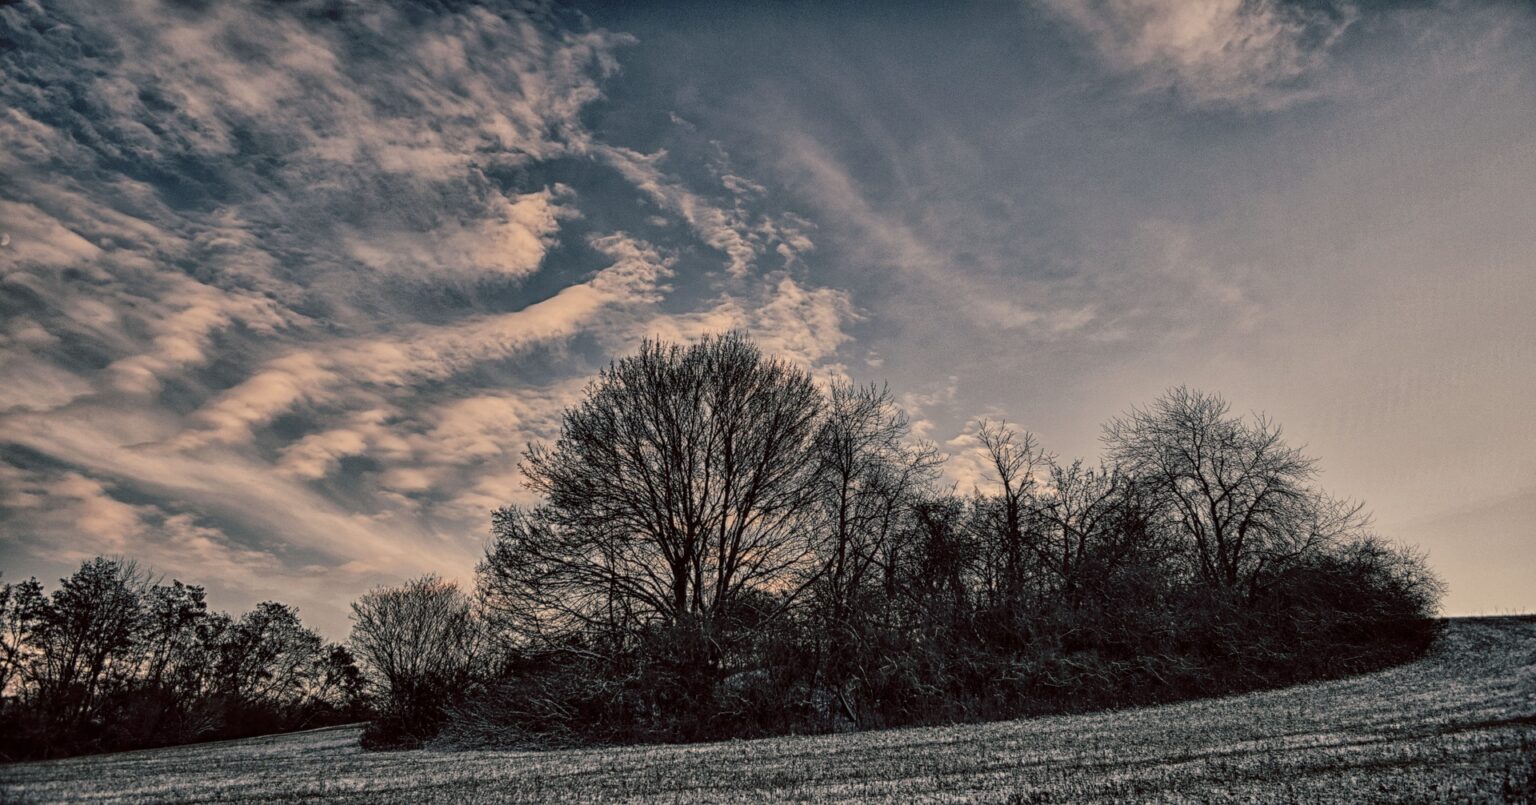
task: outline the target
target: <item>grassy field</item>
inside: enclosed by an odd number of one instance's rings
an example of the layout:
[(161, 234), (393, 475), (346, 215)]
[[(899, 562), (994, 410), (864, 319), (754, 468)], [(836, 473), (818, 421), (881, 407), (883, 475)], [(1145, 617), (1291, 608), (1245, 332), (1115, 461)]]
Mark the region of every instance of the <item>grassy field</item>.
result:
[(823, 800), (1060, 802), (1103, 801), (1495, 802), (1536, 797), (1536, 618), (1453, 620), (1439, 649), (1423, 661), (1367, 676), (1241, 696), (1124, 711), (987, 724), (704, 744), (542, 752), (513, 751), (362, 753), (355, 726), (213, 744), (0, 767), (0, 800), (29, 802), (98, 800), (157, 801), (303, 800), (319, 797), (368, 802), (581, 801), (819, 801)]

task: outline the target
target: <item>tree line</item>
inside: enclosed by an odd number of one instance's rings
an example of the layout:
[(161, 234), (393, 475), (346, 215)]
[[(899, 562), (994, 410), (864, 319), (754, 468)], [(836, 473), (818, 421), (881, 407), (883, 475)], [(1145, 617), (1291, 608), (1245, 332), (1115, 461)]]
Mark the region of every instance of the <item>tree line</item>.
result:
[(1359, 504), (1333, 498), (1316, 486), (1317, 465), (1265, 416), (1237, 416), (1219, 396), (1179, 387), (1105, 425), (1103, 462), (1064, 461), (1042, 450), (1032, 435), (999, 422), (984, 422), (976, 435), (990, 472), (986, 489), (962, 490), (940, 483), (943, 455), (920, 439), (886, 387), (822, 384), (733, 332), (686, 346), (653, 341), (603, 370), (563, 418), (557, 441), (529, 447), (522, 468), (538, 505), (498, 509), (473, 591), (434, 577), (374, 590), (355, 603), (352, 644), (379, 684), (379, 715), (364, 736), (369, 746), (519, 744), (687, 740), (1019, 716), (1225, 693), (1367, 670), (1416, 656), (1434, 640), (1441, 585), (1418, 554), (1377, 537)]
[(266, 733), (359, 720), (368, 714), (363, 674), (348, 647), (328, 643), (302, 624), (293, 607), (265, 601), (237, 618), (208, 608), (204, 588), (175, 581), (165, 585), (131, 559), (98, 557), (84, 563), (49, 594), (35, 578), (0, 587), (0, 760), (158, 746)]
[(49, 594), (36, 579), (0, 586), (0, 750), (7, 759), (184, 743), (372, 718), (365, 746), (534, 745), (687, 740), (1009, 717), (1213, 695), (1368, 670), (1417, 656), (1434, 640), (1441, 585), (1419, 555), (1376, 536), (1360, 504), (1334, 498), (1316, 486), (1317, 465), (1266, 416), (1236, 416), (1219, 396), (1179, 387), (1105, 425), (1101, 463), (1058, 460), (1025, 431), (988, 420), (974, 434), (988, 469), (984, 488), (961, 490), (941, 482), (944, 455), (918, 437), (887, 387), (836, 382), (825, 385), (732, 332), (686, 346), (653, 341), (602, 371), (564, 418), (554, 444), (529, 446), (521, 469), (540, 502), (493, 512), (490, 540), (470, 591), (434, 575), (372, 590), (355, 602), (349, 643), (329, 645), (284, 604), (266, 601), (238, 618), (208, 609), (203, 587), (159, 580), (128, 558), (93, 558)]

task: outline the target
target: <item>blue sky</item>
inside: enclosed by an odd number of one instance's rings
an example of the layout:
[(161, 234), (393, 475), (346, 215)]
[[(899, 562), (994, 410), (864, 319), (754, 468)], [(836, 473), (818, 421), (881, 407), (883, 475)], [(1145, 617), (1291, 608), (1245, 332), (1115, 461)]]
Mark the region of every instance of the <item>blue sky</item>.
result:
[(483, 545), (489, 508), (527, 499), (515, 467), (528, 440), (548, 438), (592, 372), (648, 335), (682, 339), (736, 326), (824, 377), (889, 380), (926, 435), (951, 453), (953, 481), (970, 488), (976, 416), (1007, 416), (1064, 456), (1096, 456), (1099, 423), (1177, 383), (1223, 392), (1239, 410), (1266, 410), (1321, 459), (1327, 489), (1367, 501), (1382, 532), (1424, 547), (1451, 583), (1451, 612), (1536, 608), (1536, 421), (1527, 414), (1536, 386), (1536, 13), (1530, 3), (1055, 0), (971, 4), (576, 4), (367, 3), (23, 2), (0, 6), (0, 563), (6, 577), (56, 577), (95, 553), (131, 554), (178, 578), (209, 585), (214, 604), (236, 609), (269, 597), (291, 602), (332, 637), (344, 633), (346, 603), (368, 587), (428, 571), (466, 579)]

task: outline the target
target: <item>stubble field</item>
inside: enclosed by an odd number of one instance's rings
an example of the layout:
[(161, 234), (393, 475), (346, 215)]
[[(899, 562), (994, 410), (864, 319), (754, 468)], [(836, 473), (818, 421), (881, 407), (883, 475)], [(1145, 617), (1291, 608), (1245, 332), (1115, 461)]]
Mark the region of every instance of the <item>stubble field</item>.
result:
[(1155, 801), (1442, 802), (1530, 801), (1536, 797), (1536, 618), (1453, 619), (1439, 647), (1422, 661), (1366, 676), (1240, 696), (1131, 710), (1008, 722), (717, 743), (538, 752), (512, 751), (365, 753), (357, 747), (358, 727), (346, 727), (239, 741), (0, 767), (0, 800), (8, 802), (91, 801), (176, 802), (333, 800), (359, 802), (604, 801), (999, 801), (1004, 802)]

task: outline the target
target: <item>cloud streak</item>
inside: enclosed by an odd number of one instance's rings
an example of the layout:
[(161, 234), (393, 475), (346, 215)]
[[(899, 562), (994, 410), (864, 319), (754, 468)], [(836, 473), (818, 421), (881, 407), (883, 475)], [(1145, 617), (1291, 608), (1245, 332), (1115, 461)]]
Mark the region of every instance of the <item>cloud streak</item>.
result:
[(300, 404), (331, 404), (349, 392), (410, 386), (446, 380), (481, 363), (508, 360), (537, 345), (568, 338), (580, 332), (608, 306), (646, 304), (657, 301), (658, 283), (669, 274), (668, 265), (649, 244), (614, 235), (594, 240), (593, 247), (616, 260), (589, 281), (565, 287), (552, 297), (518, 311), (441, 326), (413, 326), (384, 339), (342, 340), (292, 352), (267, 363), (261, 370), (193, 414), (193, 419), (206, 427), (177, 439), (176, 447), (187, 448), (208, 444), (250, 441), (254, 429)]
[(1317, 95), (1316, 75), (1326, 66), (1329, 51), (1359, 15), (1352, 4), (1343, 3), (1328, 7), (1305, 6), (1276, 0), (1045, 0), (1043, 4), (1078, 29), (1109, 69), (1131, 75), (1141, 92), (1172, 91), (1191, 105), (1264, 110), (1275, 110)]

